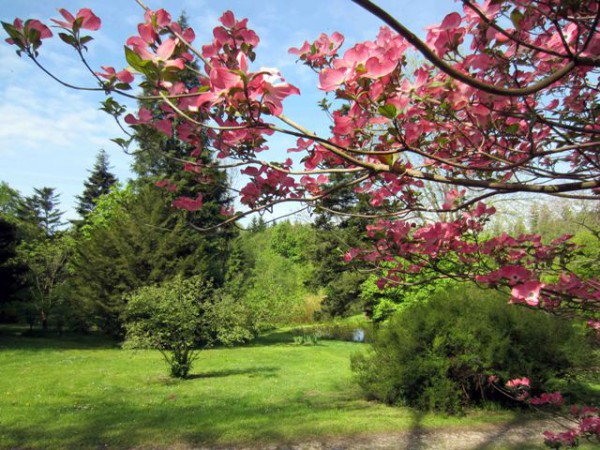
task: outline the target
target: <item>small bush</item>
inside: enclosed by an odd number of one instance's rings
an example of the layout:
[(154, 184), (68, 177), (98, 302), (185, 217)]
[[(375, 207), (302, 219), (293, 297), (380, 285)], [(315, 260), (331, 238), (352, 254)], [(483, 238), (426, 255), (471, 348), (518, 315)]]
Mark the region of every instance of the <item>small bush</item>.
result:
[(355, 355), (352, 359), (352, 367), (360, 385), (369, 397), (386, 403), (415, 406), (422, 409), (456, 413), (465, 406), (490, 401), (508, 401), (487, 380), (491, 374), (505, 381), (519, 377), (528, 377), (532, 382), (533, 393), (544, 390), (550, 381), (564, 376), (572, 369), (584, 363), (592, 353), (589, 345), (583, 336), (576, 332), (572, 323), (548, 316), (544, 313), (506, 304), (506, 298), (494, 292), (462, 287), (435, 296), (429, 301), (411, 305), (399, 312), (378, 331), (370, 353)]
[(204, 304), (208, 302), (212, 290), (211, 285), (197, 277), (186, 280), (179, 278), (158, 286), (147, 286), (137, 290), (127, 298), (127, 303), (124, 314), (126, 333), (125, 347), (132, 348), (151, 348), (159, 350), (170, 367), (171, 376), (179, 378), (186, 378), (197, 356), (196, 345), (202, 333), (201, 322)]
[(204, 281), (200, 276), (187, 279), (178, 278), (157, 286), (147, 286), (137, 290), (127, 298), (127, 304), (124, 315), (126, 334), (125, 348), (151, 348), (159, 350), (170, 367), (172, 377), (186, 378), (197, 355), (197, 349), (215, 344), (230, 345), (251, 340), (255, 335), (248, 312), (242, 304), (223, 292), (213, 288), (210, 282)]

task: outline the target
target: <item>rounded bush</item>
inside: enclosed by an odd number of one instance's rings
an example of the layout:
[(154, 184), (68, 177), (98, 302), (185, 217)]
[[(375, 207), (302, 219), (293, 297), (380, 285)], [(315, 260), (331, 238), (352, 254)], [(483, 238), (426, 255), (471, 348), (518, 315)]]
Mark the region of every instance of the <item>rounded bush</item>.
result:
[(506, 381), (519, 377), (527, 377), (531, 380), (533, 393), (543, 391), (551, 380), (565, 376), (571, 369), (584, 364), (591, 354), (590, 346), (582, 335), (576, 332), (572, 322), (561, 320), (541, 312), (506, 304), (506, 297), (496, 292), (461, 286), (435, 296), (428, 301), (411, 305), (395, 314), (391, 319), (380, 327), (369, 352), (355, 355), (352, 359), (352, 367), (358, 382), (369, 398), (387, 403), (413, 406), (423, 409), (457, 413), (465, 406), (490, 401), (510, 402), (489, 380), (493, 374), (496, 379)]

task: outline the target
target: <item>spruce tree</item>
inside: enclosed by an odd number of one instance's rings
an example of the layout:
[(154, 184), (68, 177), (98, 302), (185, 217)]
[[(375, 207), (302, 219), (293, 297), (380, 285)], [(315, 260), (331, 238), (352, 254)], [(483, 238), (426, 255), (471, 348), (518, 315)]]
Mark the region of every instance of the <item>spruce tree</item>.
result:
[(208, 280), (214, 280), (216, 284), (223, 284), (224, 270), (218, 262), (223, 255), (215, 252), (214, 244), (186, 224), (185, 211), (176, 210), (163, 200), (161, 191), (152, 185), (136, 186), (131, 184), (101, 198), (96, 209), (89, 215), (85, 225), (81, 229), (82, 236), (77, 243), (73, 260), (74, 276), (72, 282), (73, 292), (84, 308), (88, 310), (95, 325), (108, 334), (120, 337), (123, 331), (121, 315), (125, 306), (126, 296), (140, 287), (159, 284), (179, 276), (186, 278), (199, 275)]
[[(179, 138), (178, 129), (179, 122), (173, 123), (173, 133), (171, 137), (145, 125), (137, 125), (134, 137), (138, 149), (134, 154), (133, 170), (139, 177), (133, 182), (139, 187), (168, 180), (169, 185), (176, 186), (175, 192), (161, 190), (164, 203), (170, 207), (174, 199), (178, 196), (196, 198), (201, 194), (204, 206), (198, 211), (192, 212), (182, 211), (184, 221), (188, 224), (203, 229), (219, 224), (224, 218), (221, 213), (222, 209), (229, 206), (232, 200), (228, 193), (228, 177), (224, 170), (204, 170), (201, 176), (193, 170), (181, 170), (186, 167), (193, 168), (198, 159), (205, 167), (215, 162), (206, 136), (196, 136), (196, 141), (193, 145)], [(196, 245), (203, 248), (212, 255), (215, 268), (212, 272), (220, 275), (213, 281), (217, 286), (223, 281), (231, 239), (238, 234), (233, 228), (220, 228), (208, 233), (196, 232)], [(195, 71), (199, 68), (193, 63), (189, 68), (179, 73), (177, 82), (182, 82), (189, 88), (194, 87), (199, 82)], [(139, 106), (147, 109), (155, 116), (163, 115), (162, 102), (157, 100), (140, 100)], [(183, 12), (178, 21), (184, 31), (188, 26), (186, 16)], [(149, 84), (143, 92), (148, 95), (156, 95)], [(200, 148), (201, 154), (197, 156)]]
[(109, 160), (108, 155), (104, 149), (101, 149), (97, 155), (95, 163), (89, 177), (84, 183), (84, 190), (81, 196), (77, 196), (78, 201), (77, 212), (84, 219), (95, 207), (96, 202), (99, 197), (108, 193), (113, 185), (118, 181), (114, 174), (110, 172)]
[(40, 188), (34, 188), (34, 194), (23, 199), (20, 204), (17, 213), (17, 217), (28, 230), (32, 234), (42, 233), (44, 237), (49, 238), (54, 237), (57, 233), (59, 229), (64, 223), (61, 219), (64, 212), (59, 210), (59, 201), (60, 194), (55, 193), (55, 188), (45, 187)]

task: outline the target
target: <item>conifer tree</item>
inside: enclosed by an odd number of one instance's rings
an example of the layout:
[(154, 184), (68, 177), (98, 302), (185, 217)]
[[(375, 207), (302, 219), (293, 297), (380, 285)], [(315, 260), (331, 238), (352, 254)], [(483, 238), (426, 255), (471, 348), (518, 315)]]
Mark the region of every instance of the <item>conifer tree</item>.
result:
[(73, 259), (74, 276), (71, 282), (73, 292), (83, 308), (89, 311), (90, 320), (105, 333), (120, 337), (123, 331), (121, 315), (125, 306), (127, 295), (144, 286), (154, 285), (171, 280), (177, 276), (187, 278), (197, 275), (222, 285), (224, 270), (218, 263), (222, 255), (215, 252), (212, 242), (187, 225), (184, 212), (171, 208), (169, 203), (165, 202), (159, 189), (151, 185), (129, 185), (122, 189), (115, 189), (101, 199), (81, 230), (82, 238), (77, 242)]
[[(181, 130), (178, 125), (185, 123), (181, 121), (173, 124), (172, 133), (168, 135), (153, 128), (142, 124), (135, 127), (134, 140), (139, 149), (134, 153), (133, 171), (139, 176), (134, 182), (137, 186), (153, 184), (164, 187), (162, 196), (166, 205), (170, 207), (176, 197), (202, 198), (202, 208), (197, 211), (183, 212), (177, 216), (189, 225), (204, 229), (209, 228), (223, 221), (222, 211), (231, 205), (232, 199), (228, 194), (228, 176), (224, 170), (203, 170), (201, 177), (194, 169), (199, 158), (204, 166), (209, 166), (215, 161), (207, 136), (200, 136), (196, 145), (191, 145), (178, 138), (178, 134)], [(214, 269), (210, 271), (219, 275), (212, 281), (218, 286), (223, 280), (231, 241), (237, 234), (233, 228), (220, 228), (207, 233), (196, 232), (197, 246), (206, 249), (213, 257)], [(197, 63), (189, 63), (186, 69), (178, 73), (176, 82), (183, 83), (188, 89), (198, 85)], [(162, 102), (155, 100), (140, 100), (139, 106), (148, 109), (155, 118), (164, 114), (161, 108)], [(189, 27), (188, 21), (184, 11), (177, 21), (183, 30)], [(154, 86), (148, 84), (144, 94), (152, 95)], [(196, 155), (201, 152), (200, 158)]]
[(81, 196), (77, 197), (78, 201), (77, 212), (84, 219), (95, 207), (96, 202), (99, 197), (108, 193), (110, 188), (118, 181), (114, 174), (110, 172), (109, 160), (107, 152), (102, 148), (97, 154), (96, 161), (88, 179), (84, 183), (84, 190)]
[(55, 193), (55, 188), (45, 187), (40, 188), (34, 188), (34, 194), (23, 199), (17, 211), (17, 215), (21, 222), (34, 234), (41, 232), (45, 238), (55, 237), (61, 225), (65, 224), (61, 219), (64, 212), (59, 210), (59, 200), (60, 194)]

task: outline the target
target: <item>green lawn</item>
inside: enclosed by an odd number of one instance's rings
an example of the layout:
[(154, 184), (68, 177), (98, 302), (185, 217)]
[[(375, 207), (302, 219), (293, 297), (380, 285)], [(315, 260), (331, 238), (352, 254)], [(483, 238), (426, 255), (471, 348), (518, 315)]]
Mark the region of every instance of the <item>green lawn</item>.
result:
[(317, 347), (292, 345), (292, 336), (285, 333), (274, 334), (251, 346), (234, 348), (220, 348), (203, 351), (192, 371), (192, 380), (175, 381), (167, 377), (167, 368), (157, 351), (126, 351), (98, 338), (74, 339), (24, 338), (5, 334), (0, 337), (0, 448), (64, 449), (152, 447), (157, 448), (182, 448), (195, 445), (221, 445), (241, 443), (258, 446), (267, 442), (300, 442), (318, 437), (361, 434), (438, 427), (472, 427), (492, 422), (509, 422), (515, 418), (508, 412), (479, 412), (460, 418), (418, 414), (406, 408), (392, 408), (365, 401), (353, 383), (349, 365), (349, 355), (363, 348), (363, 344), (323, 341)]

